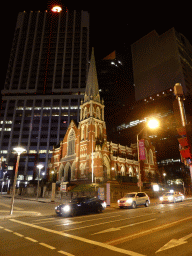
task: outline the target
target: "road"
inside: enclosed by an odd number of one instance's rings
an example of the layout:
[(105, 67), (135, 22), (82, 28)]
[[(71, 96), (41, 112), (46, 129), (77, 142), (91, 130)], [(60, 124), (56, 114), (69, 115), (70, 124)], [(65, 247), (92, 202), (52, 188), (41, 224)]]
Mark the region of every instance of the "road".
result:
[[(8, 219), (0, 220), (0, 256), (46, 255), (89, 256), (107, 255), (114, 256), (126, 255), (137, 256), (149, 255), (161, 256), (166, 255), (183, 256), (192, 255), (192, 200), (187, 200), (181, 203), (152, 205), (147, 208), (141, 206), (134, 209), (121, 209), (109, 208), (100, 214), (90, 214), (83, 216), (78, 216), (71, 218), (65, 218), (56, 216), (54, 212), (55, 205), (50, 203), (41, 203), (18, 200), (16, 200), (15, 206), (20, 209), (36, 212), (41, 212), (41, 215), (34, 214), (29, 217), (25, 216)], [(8, 199), (0, 202), (0, 209), (9, 209), (4, 205), (9, 204)]]

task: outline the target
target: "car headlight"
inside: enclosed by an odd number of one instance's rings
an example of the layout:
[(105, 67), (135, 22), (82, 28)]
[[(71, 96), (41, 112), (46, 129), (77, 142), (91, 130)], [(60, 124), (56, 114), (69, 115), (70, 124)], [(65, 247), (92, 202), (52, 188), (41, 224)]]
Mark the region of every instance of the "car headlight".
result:
[(63, 207), (62, 210), (63, 211), (65, 212), (69, 212), (70, 211), (70, 207), (71, 206), (67, 205)]
[(125, 201), (130, 204), (134, 201), (130, 198)]
[(120, 200), (118, 200), (117, 203), (120, 203)]
[(163, 201), (163, 197), (160, 197), (159, 200), (162, 201)]
[(102, 207), (105, 208), (106, 208), (106, 204), (105, 200), (102, 204)]
[(170, 201), (174, 200), (173, 199), (173, 196), (169, 196), (168, 199)]

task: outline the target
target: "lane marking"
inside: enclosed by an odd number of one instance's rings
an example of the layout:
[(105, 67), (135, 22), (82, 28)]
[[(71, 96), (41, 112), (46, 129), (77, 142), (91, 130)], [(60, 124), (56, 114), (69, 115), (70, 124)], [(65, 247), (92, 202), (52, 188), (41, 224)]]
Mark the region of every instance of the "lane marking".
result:
[(15, 232), (14, 233), (14, 234), (20, 237), (24, 237), (25, 236), (19, 233)]
[(55, 234), (69, 238), (76, 240), (93, 245), (95, 245), (109, 250), (121, 253), (126, 255), (135, 256), (143, 256), (145, 255), (141, 254), (131, 251), (123, 249), (113, 246), (109, 244), (99, 242), (95, 241), (85, 238), (74, 235), (69, 234), (67, 233), (63, 233), (63, 232), (50, 229), (44, 227), (38, 226), (34, 224), (26, 223), (25, 222), (14, 219), (9, 219), (9, 221), (10, 221), (34, 228), (45, 231), (51, 233)]
[[(9, 204), (5, 204), (0, 202), (0, 205), (4, 206), (8, 208), (10, 208), (10, 205)], [(23, 208), (18, 207), (14, 206), (14, 209), (19, 210), (23, 210)]]
[(38, 243), (41, 245), (48, 248), (54, 250), (52, 249), (56, 249), (56, 248), (45, 243)]
[(38, 241), (32, 238), (28, 237), (24, 237), (24, 238), (33, 242), (38, 242)]
[(61, 250), (62, 251), (59, 251), (57, 252), (67, 256), (75, 256), (72, 254), (68, 253)]
[[(81, 227), (69, 229), (65, 229), (65, 231), (71, 231), (76, 230), (83, 229), (95, 226), (103, 225), (111, 223), (118, 222), (120, 221), (133, 219), (149, 215), (153, 215), (151, 214), (144, 214), (146, 215), (137, 216), (128, 218), (113, 220), (114, 221), (110, 221), (99, 223), (94, 224)], [(155, 214), (154, 212), (153, 214)]]
[(82, 223), (90, 221), (92, 222), (93, 221), (101, 220), (110, 218), (115, 217), (115, 218), (120, 216), (122, 215), (115, 215), (117, 216), (112, 216), (101, 218), (99, 218), (87, 220), (76, 222), (67, 223), (63, 223), (59, 225), (55, 225), (58, 226), (65, 225), (63, 226), (67, 225), (65, 226), (69, 225)]
[(14, 232), (12, 230), (4, 228), (4, 230), (10, 232)]
[(124, 242), (128, 240), (132, 240), (139, 237), (140, 236), (141, 236), (155, 232), (160, 230), (165, 229), (178, 224), (181, 222), (186, 221), (192, 219), (192, 215), (191, 217), (189, 217), (182, 219), (166, 224), (153, 228), (152, 228), (148, 230), (146, 230), (142, 232), (137, 233), (127, 236), (117, 239), (111, 240), (113, 241), (106, 242), (106, 244), (111, 244), (116, 245)]
[(131, 224), (115, 228), (111, 228), (95, 233), (90, 235), (94, 235), (104, 233), (118, 231), (122, 229), (123, 228), (129, 227), (145, 223), (150, 222), (156, 220), (156, 218), (152, 219), (144, 221)]
[(46, 221), (47, 222), (48, 221), (52, 221), (57, 219), (55, 218), (45, 218), (40, 220), (38, 219), (39, 220), (34, 220), (33, 223), (43, 222)]
[[(54, 218), (50, 218), (48, 219), (43, 219), (43, 221), (39, 220), (33, 221), (34, 224), (45, 223), (55, 221), (59, 221), (66, 220), (64, 221), (70, 220), (68, 221), (73, 220), (73, 218), (61, 219)], [(91, 221), (103, 219), (115, 217), (114, 218), (121, 216), (122, 215), (113, 215), (115, 216), (111, 216), (102, 218), (97, 218), (88, 220), (78, 221), (80, 222), (63, 223), (56, 226), (65, 225), (70, 225), (74, 223), (74, 224), (81, 223), (89, 221)]]

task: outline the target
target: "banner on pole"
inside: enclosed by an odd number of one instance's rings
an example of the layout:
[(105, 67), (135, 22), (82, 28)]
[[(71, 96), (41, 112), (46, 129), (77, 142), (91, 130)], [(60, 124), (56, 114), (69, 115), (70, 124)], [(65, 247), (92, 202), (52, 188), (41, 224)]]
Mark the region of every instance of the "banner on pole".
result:
[(146, 159), (145, 150), (144, 139), (140, 139), (142, 140), (139, 140), (139, 159), (141, 160), (145, 160)]

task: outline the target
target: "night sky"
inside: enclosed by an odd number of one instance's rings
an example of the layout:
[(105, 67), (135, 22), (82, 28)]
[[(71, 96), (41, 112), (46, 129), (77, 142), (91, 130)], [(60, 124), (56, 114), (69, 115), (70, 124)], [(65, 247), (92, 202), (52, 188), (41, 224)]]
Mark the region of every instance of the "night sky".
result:
[[(73, 1), (55, 0), (55, 2), (65, 4), (69, 10), (84, 10), (90, 12), (90, 47), (94, 46), (96, 60), (104, 57), (116, 49), (120, 50), (125, 49), (130, 53), (130, 45), (154, 29), (160, 34), (164, 33), (169, 29), (173, 27), (179, 32), (186, 36), (192, 44), (192, 31), (191, 26), (192, 24), (190, 10), (191, 10), (190, 3), (185, 1), (173, 2), (176, 4), (172, 5), (167, 1), (166, 2), (160, 1), (156, 2), (148, 1), (125, 1)], [(1, 90), (4, 84), (9, 57), (14, 33), (18, 12), (27, 11), (45, 11), (52, 2), (42, 0), (20, 1), (4, 1), (1, 4), (1, 13), (0, 17), (1, 21), (1, 45), (2, 49), (1, 60), (1, 71), (0, 76)], [(185, 6), (185, 2), (189, 3)]]

